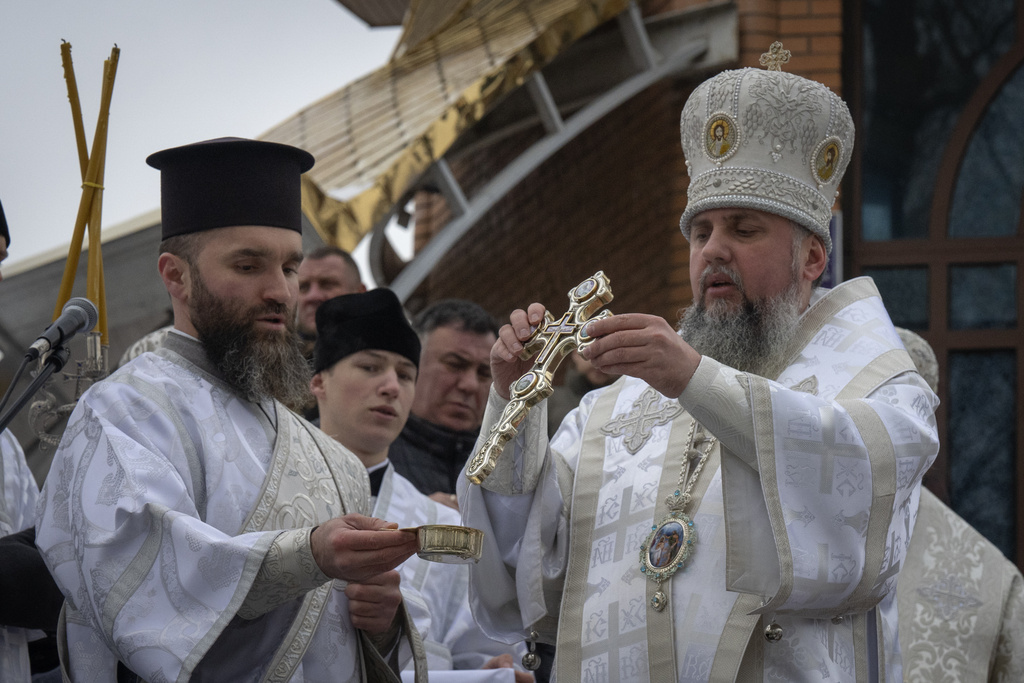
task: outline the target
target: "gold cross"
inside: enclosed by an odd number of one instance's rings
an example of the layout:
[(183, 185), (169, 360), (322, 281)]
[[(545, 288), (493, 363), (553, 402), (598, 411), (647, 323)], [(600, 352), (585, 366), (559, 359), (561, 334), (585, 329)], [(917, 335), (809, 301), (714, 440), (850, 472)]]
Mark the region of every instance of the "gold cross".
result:
[(778, 41), (771, 43), (768, 52), (764, 53), (760, 56), (760, 64), (770, 71), (781, 71), (782, 64), (787, 63), (791, 57), (791, 51), (783, 49), (782, 43)]
[(472, 483), (479, 484), (491, 474), (506, 443), (514, 437), (531, 407), (553, 394), (553, 375), (564, 356), (574, 348), (581, 352), (593, 339), (587, 333), (587, 323), (613, 315), (608, 311), (592, 315), (613, 299), (608, 279), (601, 270), (569, 291), (570, 307), (557, 321), (549, 312), (545, 312), (545, 320), (524, 344), (520, 357), (525, 360), (537, 354), (533, 368), (510, 385), (511, 400), (504, 410), (501, 418), (493, 427), (486, 441), (466, 466), (466, 476)]

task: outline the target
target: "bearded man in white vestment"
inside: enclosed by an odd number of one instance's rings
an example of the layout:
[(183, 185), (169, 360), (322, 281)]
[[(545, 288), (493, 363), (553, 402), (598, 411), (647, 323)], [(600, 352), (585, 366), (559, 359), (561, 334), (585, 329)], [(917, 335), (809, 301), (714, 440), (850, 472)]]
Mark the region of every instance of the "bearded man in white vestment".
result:
[[(311, 389), (317, 401), (322, 429), (352, 451), (369, 471), (374, 515), (410, 528), (428, 524), (460, 524), (459, 513), (422, 493), (407, 479), (395, 471), (388, 458), (388, 449), (401, 432), (409, 416), (414, 401), (421, 350), (420, 336), (413, 330), (395, 293), (383, 288), (331, 298), (319, 306), (314, 319), (317, 333)], [(413, 587), (416, 593), (406, 596), (405, 605), (422, 635), (431, 680), (448, 670), (514, 668), (515, 648), (485, 636), (472, 618), (468, 598), (469, 572), (468, 565), (440, 563), (412, 557), (401, 565), (403, 588)], [(528, 683), (535, 678), (524, 671), (515, 671), (516, 683)]]
[(163, 238), (157, 267), (172, 300), (176, 324), (156, 353), (145, 353), (87, 391), (72, 414), (45, 486), (36, 540), (66, 599), (63, 664), (72, 682), (125, 680), (306, 681), (393, 680), (419, 642), (402, 604), (396, 566), (416, 551), (416, 543), (369, 515), (368, 483), (364, 468), (352, 454), (288, 409), (308, 397), (309, 370), (293, 327), (301, 252), (300, 176), (314, 161), (306, 152), (286, 145), (226, 138), (165, 150), (146, 160), (161, 171)]
[[(471, 600), (478, 623), (495, 638), (557, 640), (555, 670), (559, 681), (901, 681), (895, 588), (916, 512), (921, 478), (939, 449), (933, 412), (938, 400), (913, 368), (871, 279), (857, 278), (828, 291), (816, 287), (832, 248), (829, 223), (838, 184), (852, 153), (853, 123), (844, 103), (821, 84), (778, 71), (743, 69), (720, 73), (697, 87), (681, 115), (682, 144), (691, 180), (680, 229), (690, 242), (690, 277), (694, 300), (676, 331), (661, 317), (626, 313), (587, 323), (591, 343), (582, 354), (604, 372), (627, 375), (610, 387), (588, 394), (548, 442), (543, 407), (530, 413), (482, 486), (460, 485), (464, 523), (485, 531), (484, 558), (472, 570)], [(540, 303), (512, 313), (491, 353), (494, 383), (482, 436), (495, 424), (509, 397), (508, 387), (532, 365), (517, 356), (546, 309)], [(716, 121), (729, 120), (737, 143), (715, 157), (706, 142)], [(664, 538), (674, 541), (670, 562), (658, 561), (651, 550)], [(816, 171), (827, 148), (838, 161), (827, 179)]]

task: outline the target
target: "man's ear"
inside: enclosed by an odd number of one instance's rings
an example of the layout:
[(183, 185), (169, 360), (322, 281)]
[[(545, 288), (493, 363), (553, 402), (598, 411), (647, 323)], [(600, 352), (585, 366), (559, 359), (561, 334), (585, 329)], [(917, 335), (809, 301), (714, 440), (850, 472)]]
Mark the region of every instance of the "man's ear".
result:
[(314, 374), (310, 382), (310, 390), (318, 401), (323, 400), (325, 396), (323, 377), (321, 372)]
[(804, 258), (801, 273), (802, 278), (807, 281), (812, 283), (820, 277), (826, 268), (828, 261), (828, 256), (823, 240), (817, 235), (811, 234), (809, 239), (804, 241), (804, 249), (808, 249), (807, 253)]
[(189, 265), (180, 257), (166, 252), (161, 254), (158, 259), (158, 271), (168, 292), (173, 299), (182, 303), (187, 303), (191, 290), (191, 274)]

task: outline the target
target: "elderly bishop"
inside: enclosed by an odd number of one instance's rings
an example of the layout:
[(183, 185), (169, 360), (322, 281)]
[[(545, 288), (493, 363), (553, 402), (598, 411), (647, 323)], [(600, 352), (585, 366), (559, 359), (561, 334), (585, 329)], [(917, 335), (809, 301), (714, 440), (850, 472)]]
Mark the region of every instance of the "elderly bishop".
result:
[[(681, 111), (681, 138), (691, 182), (680, 228), (690, 243), (690, 277), (694, 298), (677, 331), (655, 315), (622, 314), (589, 323), (593, 341), (583, 353), (599, 370), (627, 376), (586, 396), (549, 442), (542, 408), (529, 414), (481, 487), (464, 482), (459, 493), (466, 524), (486, 531), (483, 561), (473, 568), (472, 600), (477, 620), (492, 637), (557, 641), (556, 674), (559, 681), (902, 681), (895, 589), (918, 507), (921, 476), (937, 454), (936, 397), (915, 370), (870, 279), (857, 278), (829, 290), (817, 287), (832, 248), (829, 225), (836, 190), (853, 150), (854, 127), (846, 105), (823, 85), (779, 70), (745, 69), (722, 72), (697, 87)], [(512, 313), (491, 353), (494, 380), (484, 434), (508, 401), (508, 386), (532, 363), (517, 356), (546, 307), (534, 304)], [(648, 414), (643, 430), (623, 426)]]

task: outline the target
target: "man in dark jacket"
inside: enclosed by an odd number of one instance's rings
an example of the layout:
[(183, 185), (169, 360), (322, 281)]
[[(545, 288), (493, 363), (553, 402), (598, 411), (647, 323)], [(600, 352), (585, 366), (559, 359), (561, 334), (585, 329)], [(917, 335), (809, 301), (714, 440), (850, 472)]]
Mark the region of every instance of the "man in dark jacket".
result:
[(397, 471), (411, 481), (417, 489), (442, 503), (456, 508), (455, 486), (478, 435), (491, 383), (489, 355), (497, 336), (497, 325), (489, 313), (473, 302), (457, 299), (447, 299), (435, 303), (422, 311), (413, 323), (423, 345), (412, 413), (404, 429), (389, 451), (389, 458)]

